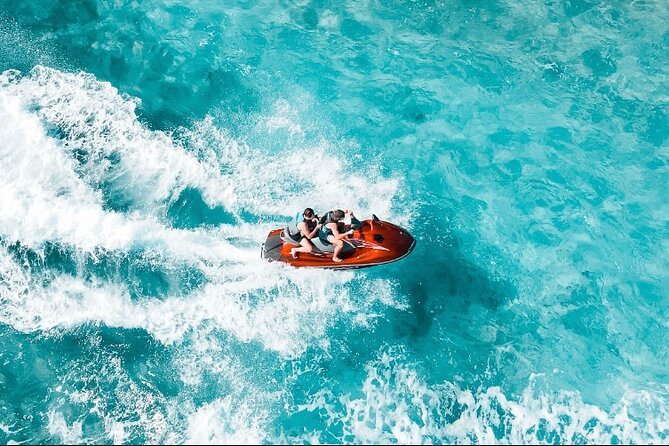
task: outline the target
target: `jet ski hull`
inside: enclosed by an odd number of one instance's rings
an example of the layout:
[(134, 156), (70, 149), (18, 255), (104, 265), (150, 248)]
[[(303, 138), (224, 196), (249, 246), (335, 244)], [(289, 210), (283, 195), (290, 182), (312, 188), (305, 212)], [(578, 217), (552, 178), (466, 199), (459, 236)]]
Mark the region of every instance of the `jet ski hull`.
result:
[(312, 253), (298, 253), (298, 258), (293, 258), (290, 254), (291, 248), (299, 246), (297, 242), (287, 237), (283, 229), (276, 229), (271, 231), (262, 247), (261, 256), (268, 261), (280, 261), (296, 267), (311, 267), (341, 269), (348, 269), (368, 267), (394, 262), (408, 255), (413, 249), (415, 245), (415, 239), (408, 231), (394, 224), (374, 218), (362, 221), (362, 228), (355, 231), (353, 235), (345, 239), (345, 246), (340, 255), (342, 262), (333, 262), (332, 257), (333, 245), (325, 246), (317, 237), (312, 240), (315, 247)]

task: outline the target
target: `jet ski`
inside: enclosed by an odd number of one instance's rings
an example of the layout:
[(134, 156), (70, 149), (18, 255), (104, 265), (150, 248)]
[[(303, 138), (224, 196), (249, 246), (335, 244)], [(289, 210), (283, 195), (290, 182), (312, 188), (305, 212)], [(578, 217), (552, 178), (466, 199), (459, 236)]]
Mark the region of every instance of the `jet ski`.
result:
[(300, 252), (298, 258), (293, 258), (290, 253), (291, 248), (299, 246), (299, 232), (295, 224), (291, 224), (286, 227), (270, 231), (265, 242), (262, 246), (261, 257), (269, 261), (280, 261), (296, 267), (310, 267), (340, 269), (350, 269), (361, 268), (385, 264), (399, 260), (407, 256), (415, 247), (415, 238), (406, 230), (394, 224), (381, 220), (374, 214), (371, 219), (362, 221), (362, 228), (354, 229), (354, 233), (344, 240), (344, 246), (339, 255), (343, 262), (334, 262), (332, 258), (334, 250), (334, 245), (324, 243), (317, 237), (310, 239), (314, 247), (311, 253)]

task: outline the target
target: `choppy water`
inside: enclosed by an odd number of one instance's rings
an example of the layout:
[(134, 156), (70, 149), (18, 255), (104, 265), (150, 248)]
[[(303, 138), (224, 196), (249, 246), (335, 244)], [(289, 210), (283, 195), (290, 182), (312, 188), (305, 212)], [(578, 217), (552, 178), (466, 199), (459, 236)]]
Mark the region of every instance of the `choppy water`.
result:
[[(0, 442), (225, 443), (669, 443), (669, 3), (657, 0), (615, 1), (252, 1), (182, 1), (2, 0), (0, 12), (0, 350)], [(267, 233), (304, 208), (350, 207), (362, 218), (375, 214), (405, 226), (419, 239), (415, 252), (398, 263), (355, 272), (297, 270), (261, 261), (258, 251)]]

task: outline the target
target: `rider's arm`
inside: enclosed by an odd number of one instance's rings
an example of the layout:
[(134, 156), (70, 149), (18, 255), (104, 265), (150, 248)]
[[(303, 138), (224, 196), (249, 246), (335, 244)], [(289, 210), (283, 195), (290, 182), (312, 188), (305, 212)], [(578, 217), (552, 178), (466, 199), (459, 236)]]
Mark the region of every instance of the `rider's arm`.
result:
[(297, 224), (298, 229), (300, 230), (300, 234), (304, 237), (311, 239), (311, 237), (308, 231), (308, 228), (305, 222), (301, 222)]
[(299, 222), (297, 226), (300, 231), (301, 235), (305, 237), (310, 240), (314, 237), (315, 237), (318, 232), (320, 228), (320, 224), (318, 224), (314, 230), (310, 232), (308, 231), (308, 227), (306, 223), (304, 222)]
[(321, 227), (321, 225), (319, 224), (317, 224), (313, 231), (309, 234), (307, 236), (308, 239), (311, 239), (316, 236), (316, 233), (317, 235)]
[(344, 238), (345, 237), (350, 234), (353, 234), (353, 230), (345, 231), (347, 232), (341, 233), (339, 232), (336, 223), (328, 223), (327, 225), (332, 231), (334, 237), (339, 240)]

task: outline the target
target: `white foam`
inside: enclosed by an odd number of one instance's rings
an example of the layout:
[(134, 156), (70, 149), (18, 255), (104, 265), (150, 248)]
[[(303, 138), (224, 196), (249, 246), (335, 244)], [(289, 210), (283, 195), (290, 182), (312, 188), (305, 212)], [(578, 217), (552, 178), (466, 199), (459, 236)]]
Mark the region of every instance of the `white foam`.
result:
[[(139, 122), (136, 114), (137, 100), (125, 97), (107, 82), (100, 82), (88, 73), (67, 73), (38, 65), (25, 77), (14, 71), (5, 72), (0, 78), (0, 84), (10, 95), (21, 98), (24, 103), (36, 109), (36, 113), (44, 122), (63, 131), (64, 149), (85, 151), (87, 161), (78, 168), (86, 182), (97, 188), (104, 180), (116, 182), (133, 201), (135, 208), (145, 210), (177, 195), (186, 186), (201, 188), (210, 202), (231, 206), (235, 204), (229, 181), (225, 181), (216, 170), (216, 166), (200, 162), (164, 132), (149, 130)], [(113, 165), (112, 159), (114, 155), (119, 156), (120, 166)]]
[[(143, 438), (146, 443), (174, 443), (180, 436), (171, 430), (179, 424), (175, 416), (175, 402), (166, 398), (153, 387), (142, 382), (141, 378), (130, 376), (121, 359), (115, 353), (111, 353), (99, 348), (99, 338), (93, 337), (87, 339), (91, 347), (98, 347), (97, 355), (73, 360), (72, 365), (61, 379), (61, 384), (53, 390), (53, 399), (49, 409), (49, 430), (53, 435), (58, 435), (65, 444), (92, 443), (103, 443), (111, 440), (116, 443), (123, 443), (129, 438)], [(81, 429), (84, 418), (100, 419), (102, 429), (91, 432), (85, 437)], [(65, 410), (69, 417), (78, 417), (69, 424), (65, 420), (62, 414)]]
[(288, 357), (300, 354), (311, 345), (318, 345), (328, 327), (343, 314), (367, 313), (374, 304), (392, 305), (392, 287), (381, 279), (377, 279), (366, 296), (351, 298), (346, 285), (353, 277), (353, 273), (305, 271), (268, 264), (258, 259), (250, 270), (244, 265), (210, 266), (206, 271), (213, 281), (189, 296), (170, 296), (163, 300), (133, 300), (123, 285), (89, 282), (70, 276), (58, 276), (46, 286), (31, 282), (30, 277), (4, 252), (0, 259), (0, 321), (24, 332), (45, 331), (56, 329), (68, 329), (90, 322), (103, 323), (111, 327), (142, 328), (165, 344), (172, 344), (194, 330), (207, 333), (216, 330), (224, 330), (243, 342), (257, 342)]
[(265, 440), (266, 434), (261, 427), (259, 418), (254, 408), (250, 407), (249, 402), (242, 399), (234, 399), (229, 396), (201, 406), (188, 417), (188, 428), (186, 434), (187, 438), (184, 444), (232, 444), (236, 445), (245, 444), (260, 444)]
[[(227, 172), (234, 181), (233, 189), (237, 205), (252, 212), (287, 216), (291, 217), (306, 207), (311, 207), (322, 213), (335, 208), (353, 208), (359, 218), (369, 218), (373, 212), (381, 218), (403, 224), (408, 222), (409, 209), (402, 209), (399, 213), (393, 206), (393, 199), (399, 192), (400, 184), (397, 179), (381, 177), (377, 164), (356, 159), (342, 161), (329, 153), (338, 152), (331, 142), (323, 141), (313, 143), (305, 142), (298, 138), (298, 145), (285, 148), (285, 153), (267, 154), (231, 139), (226, 132), (216, 127), (212, 119), (207, 118), (185, 134), (191, 148), (199, 153), (207, 153), (206, 157), (221, 166), (221, 170)], [(256, 131), (262, 132), (268, 124), (261, 120)], [(273, 116), (267, 119), (274, 122), (279, 117)], [(295, 111), (282, 111), (293, 116)]]
[(375, 444), (473, 443), (480, 444), (534, 444), (548, 442), (609, 444), (616, 441), (622, 444), (660, 444), (666, 442), (666, 433), (669, 428), (669, 412), (667, 408), (667, 386), (661, 386), (662, 392), (629, 391), (608, 410), (583, 402), (578, 392), (555, 390), (542, 386), (542, 375), (532, 375), (527, 387), (517, 399), (509, 399), (500, 387), (490, 387), (474, 392), (451, 382), (428, 384), (414, 366), (408, 362), (401, 348), (389, 348), (380, 352), (378, 359), (367, 364), (365, 368), (367, 375), (360, 389), (361, 397), (354, 398), (347, 394), (336, 396), (324, 389), (312, 396), (307, 404), (299, 406), (298, 410), (318, 411), (325, 410), (330, 418), (340, 420), (344, 426), (343, 438), (354, 438), (356, 443)]
[[(393, 179), (375, 181), (363, 176), (345, 174), (343, 165), (336, 159), (326, 156), (327, 146), (294, 151), (286, 160), (285, 169), (268, 169), (275, 161), (230, 138), (208, 118), (189, 131), (183, 130), (183, 139), (189, 142), (189, 151), (163, 133), (148, 130), (136, 120), (135, 101), (122, 97), (113, 87), (84, 73), (72, 74), (37, 66), (27, 77), (11, 70), (0, 75), (0, 160), (5, 180), (0, 187), (0, 233), (10, 240), (35, 248), (46, 241), (59, 241), (86, 251), (142, 249), (170, 251), (172, 255), (220, 260), (247, 260), (257, 255), (255, 250), (240, 249), (225, 241), (226, 236), (237, 238), (244, 232), (249, 242), (260, 243), (270, 226), (222, 226), (215, 230), (180, 231), (163, 227), (163, 215), (154, 205), (167, 197), (175, 198), (184, 187), (198, 187), (211, 204), (223, 204), (237, 211), (235, 204), (262, 214), (293, 215), (299, 209), (310, 205), (324, 210), (334, 207), (354, 207), (360, 217), (376, 212), (383, 217), (393, 215), (391, 202), (399, 184)], [(128, 214), (105, 211), (98, 186), (100, 181), (121, 178), (124, 189), (141, 196), (136, 203), (138, 211)], [(61, 141), (47, 137), (45, 125), (65, 129), (68, 136)], [(325, 173), (317, 174), (301, 165), (307, 156), (317, 165), (327, 166)], [(74, 149), (85, 149), (90, 160), (81, 166), (71, 156)], [(109, 156), (120, 155), (121, 167), (110, 168)], [(278, 112), (294, 114), (285, 104)], [(342, 196), (340, 203), (332, 197)]]
[[(288, 148), (286, 154), (266, 154), (230, 137), (225, 130), (216, 127), (211, 118), (206, 118), (191, 130), (182, 129), (178, 141), (165, 132), (149, 130), (137, 118), (136, 111), (139, 101), (122, 95), (112, 86), (85, 73), (66, 73), (38, 65), (26, 77), (15, 71), (7, 71), (0, 76), (0, 85), (10, 96), (20, 98), (23, 104), (34, 108), (37, 116), (48, 125), (62, 130), (63, 148), (71, 153), (83, 151), (86, 155), (84, 163), (70, 166), (80, 174), (86, 183), (96, 189), (104, 182), (111, 183), (132, 199), (133, 208), (145, 212), (157, 212), (168, 202), (177, 198), (183, 188), (192, 187), (201, 191), (205, 200), (211, 205), (221, 205), (235, 215), (242, 209), (263, 214), (271, 213), (291, 216), (303, 207), (310, 206), (325, 210), (337, 207), (356, 209), (360, 217), (370, 216), (373, 212), (388, 219), (394, 216), (390, 203), (399, 186), (397, 179), (385, 179), (368, 163), (353, 160), (344, 164), (337, 158), (326, 154), (336, 149), (325, 141)], [(259, 119), (258, 131), (272, 132), (284, 128), (293, 134), (303, 135), (296, 112), (284, 101), (279, 101), (272, 115)]]
[(91, 253), (101, 250), (117, 250), (126, 251), (132, 249), (153, 250), (188, 259), (230, 260), (244, 261), (257, 257), (257, 250), (240, 249), (226, 241), (226, 234), (239, 235), (234, 228), (224, 227), (213, 230), (199, 230), (189, 231), (167, 228), (156, 218), (135, 213), (127, 215), (115, 212), (107, 212), (102, 207), (99, 195), (91, 190), (84, 181), (75, 174), (74, 162), (63, 152), (55, 141), (45, 136), (44, 128), (35, 116), (27, 112), (19, 99), (0, 91), (0, 162), (3, 172), (3, 180), (0, 186), (0, 233), (8, 243), (19, 241), (22, 245), (37, 248), (47, 241), (60, 242)]
[(289, 134), (291, 136), (305, 137), (305, 131), (300, 123), (296, 110), (294, 110), (286, 100), (279, 100), (274, 105), (274, 113), (267, 117), (263, 117), (260, 121), (271, 133), (281, 130), (286, 130)]
[[(121, 96), (112, 86), (83, 73), (73, 74), (37, 66), (28, 76), (6, 71), (0, 78), (0, 161), (5, 179), (0, 185), (0, 232), (6, 245), (16, 243), (39, 251), (45, 242), (59, 243), (91, 256), (107, 250), (120, 257), (137, 250), (168, 268), (174, 262), (184, 262), (200, 269), (210, 282), (190, 296), (168, 296), (163, 300), (132, 300), (122, 284), (88, 281), (68, 276), (54, 277), (43, 283), (17, 266), (5, 250), (2, 254), (2, 321), (22, 331), (65, 329), (93, 321), (119, 327), (143, 328), (166, 344), (174, 342), (192, 330), (226, 330), (245, 342), (261, 342), (265, 347), (289, 356), (298, 354), (321, 337), (339, 311), (354, 312), (378, 302), (393, 304), (392, 291), (381, 279), (370, 288), (370, 300), (350, 299), (345, 285), (355, 274), (296, 270), (266, 263), (258, 257), (259, 244), (273, 226), (269, 224), (222, 225), (217, 229), (179, 230), (166, 227), (150, 205), (128, 214), (106, 210), (96, 186), (101, 180), (109, 180), (107, 157), (114, 152), (121, 157), (127, 188), (141, 192), (159, 183), (149, 201), (159, 201), (185, 186), (199, 187), (212, 202), (231, 206), (237, 202), (252, 210), (292, 216), (295, 202), (328, 209), (336, 191), (345, 190), (360, 205), (358, 209), (392, 215), (391, 201), (397, 189), (397, 180), (373, 180), (374, 176), (345, 175), (343, 163), (326, 155), (326, 147), (314, 147), (294, 152), (287, 157), (286, 172), (264, 168), (268, 158), (229, 137), (208, 118), (182, 136), (190, 145), (188, 150), (162, 133), (148, 130), (136, 119), (136, 101)], [(321, 175), (302, 167), (300, 159), (308, 153), (314, 163), (328, 167)], [(73, 148), (86, 150), (91, 159), (82, 167), (71, 156)], [(47, 136), (46, 126), (57, 126), (68, 135), (60, 141)], [(234, 181), (232, 196), (219, 193)], [(294, 115), (285, 103), (277, 112)], [(305, 187), (283, 187), (295, 182)], [(357, 316), (358, 323), (364, 324), (370, 321)]]
[(47, 428), (50, 434), (54, 435), (60, 438), (63, 444), (77, 444), (82, 443), (82, 428), (83, 424), (82, 421), (74, 421), (72, 424), (68, 425), (62, 413), (50, 409), (47, 414), (48, 421)]
[[(177, 444), (258, 444), (267, 439), (267, 424), (271, 422), (270, 413), (281, 401), (283, 393), (264, 390), (250, 379), (246, 363), (220, 343), (220, 337), (199, 333), (170, 352), (170, 363), (152, 362), (138, 369), (130, 367), (114, 350), (110, 351), (96, 335), (87, 336), (81, 346), (87, 352), (95, 352), (92, 356), (74, 357), (72, 365), (62, 378), (61, 383), (53, 391), (50, 409), (50, 432), (68, 443), (104, 443), (111, 440), (116, 444), (124, 443), (131, 439), (142, 439), (144, 443)], [(169, 373), (176, 372), (173, 378), (205, 374), (216, 379), (225, 395), (203, 404), (196, 404), (192, 399), (192, 390), (198, 391), (201, 379), (184, 379), (185, 387), (176, 395), (166, 397), (150, 378), (156, 373), (161, 373), (164, 365)], [(81, 424), (92, 419), (102, 421), (94, 424), (98, 429), (89, 429), (86, 436), (82, 435)], [(67, 413), (70, 421), (66, 422), (61, 412)]]

